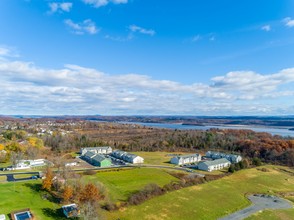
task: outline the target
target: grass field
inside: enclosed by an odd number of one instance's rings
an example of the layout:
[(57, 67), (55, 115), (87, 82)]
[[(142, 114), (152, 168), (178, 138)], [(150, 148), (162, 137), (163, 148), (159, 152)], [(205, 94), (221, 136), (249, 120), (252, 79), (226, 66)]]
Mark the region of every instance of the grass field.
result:
[(8, 220), (8, 214), (13, 211), (26, 208), (30, 208), (33, 214), (38, 219), (43, 220), (55, 219), (59, 219), (63, 220), (64, 219), (60, 209), (60, 205), (54, 203), (47, 200), (43, 200), (38, 190), (42, 182), (39, 181), (35, 182), (30, 182), (24, 183), (26, 182), (12, 183), (0, 183), (0, 193), (1, 197), (0, 202), (0, 214), (6, 214)]
[(105, 172), (99, 172), (95, 175), (89, 176), (84, 176), (83, 179), (93, 181), (98, 181), (104, 184), (104, 185), (108, 190), (110, 197), (113, 201), (123, 201), (127, 199), (130, 194), (136, 191), (142, 189), (146, 185), (150, 183), (155, 183), (162, 186), (168, 183), (173, 180), (178, 180), (163, 170), (159, 169), (145, 168), (135, 168), (133, 169), (123, 170), (119, 171)]
[(6, 176), (0, 176), (0, 182), (5, 182), (7, 178)]
[(15, 179), (28, 178), (33, 176), (35, 174), (15, 174), (14, 177)]
[(175, 165), (170, 163), (170, 159), (173, 157), (172, 154), (179, 154), (183, 155), (188, 154), (192, 154), (190, 153), (184, 152), (186, 153), (180, 152), (143, 152), (131, 152), (133, 153), (140, 156), (144, 158), (144, 163), (147, 164), (160, 165), (171, 166), (175, 166)]
[[(254, 168), (249, 170), (243, 170), (222, 179), (172, 192), (166, 194), (152, 199), (138, 206), (131, 206), (115, 212), (104, 212), (106, 219), (113, 219), (129, 220), (137, 219), (139, 215), (141, 219), (156, 220), (173, 219), (178, 220), (215, 219), (250, 205), (244, 194), (249, 193), (270, 193), (274, 194), (280, 192), (294, 192), (294, 176), (289, 173), (280, 171), (273, 166), (266, 166), (270, 172), (263, 172)], [(38, 191), (40, 186), (40, 180), (35, 181), (12, 183), (0, 183), (0, 214), (7, 214), (15, 210), (26, 208), (30, 208), (37, 219), (47, 220), (52, 219), (65, 219), (62, 214), (60, 209), (61, 205), (42, 199), (41, 193)], [(101, 172), (91, 176), (83, 176), (84, 181), (99, 181), (103, 183), (108, 190), (111, 197), (114, 201), (125, 200), (130, 193), (140, 189), (149, 183), (156, 183), (162, 185), (176, 179), (163, 170), (147, 168), (137, 168), (123, 171)], [(265, 211), (249, 218), (249, 220), (270, 219), (293, 219), (294, 209), (289, 210), (269, 211)]]
[[(276, 170), (271, 166), (266, 166), (271, 172), (262, 172), (254, 168), (240, 171), (232, 175), (219, 180), (196, 186), (190, 187), (177, 191), (171, 192), (162, 196), (154, 198), (138, 206), (134, 206), (110, 214), (108, 219), (114, 219), (118, 218), (123, 219), (136, 219), (136, 216), (140, 216), (141, 219), (155, 220), (172, 219), (194, 220), (195, 219), (216, 219), (226, 215), (250, 205), (250, 202), (246, 199), (245, 194), (250, 193), (271, 193), (273, 194), (277, 192), (294, 192), (294, 176), (287, 173)], [(291, 217), (294, 212), (283, 213)]]
[(257, 214), (255, 214), (245, 219), (248, 220), (265, 220), (263, 219), (270, 220), (293, 220), (294, 218), (294, 208), (286, 210), (267, 210)]

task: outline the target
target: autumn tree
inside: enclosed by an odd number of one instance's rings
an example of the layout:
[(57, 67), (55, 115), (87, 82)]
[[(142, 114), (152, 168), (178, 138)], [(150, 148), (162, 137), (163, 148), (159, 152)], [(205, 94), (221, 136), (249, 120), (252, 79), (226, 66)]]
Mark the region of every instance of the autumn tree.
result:
[(62, 194), (62, 198), (64, 202), (66, 202), (70, 201), (70, 200), (73, 196), (73, 188), (71, 186), (67, 185), (68, 186), (65, 186)]
[(45, 179), (44, 177), (42, 184), (42, 188), (48, 191), (50, 191), (53, 183), (53, 173), (50, 167), (47, 167), (45, 175)]
[(82, 203), (89, 202), (94, 202), (98, 200), (103, 198), (104, 197), (102, 193), (100, 191), (97, 186), (92, 183), (89, 183), (85, 185), (80, 193), (79, 197), (79, 201)]

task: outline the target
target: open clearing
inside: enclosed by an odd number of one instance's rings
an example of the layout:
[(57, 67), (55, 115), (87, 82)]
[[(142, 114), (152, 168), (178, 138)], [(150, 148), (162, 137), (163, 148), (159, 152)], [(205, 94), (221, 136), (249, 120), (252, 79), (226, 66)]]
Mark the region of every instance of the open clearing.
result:
[(269, 195), (259, 194), (255, 194), (253, 195), (249, 195), (248, 197), (249, 199), (252, 203), (252, 205), (244, 209), (238, 211), (234, 213), (220, 219), (218, 220), (242, 220), (251, 215), (260, 211), (267, 209), (288, 209), (293, 208), (293, 206), (291, 202), (280, 198), (275, 196)]
[(0, 202), (0, 214), (6, 214), (8, 220), (8, 214), (13, 211), (22, 209), (26, 208), (30, 208), (33, 214), (35, 215), (36, 219), (48, 220), (51, 219), (61, 219), (61, 220), (65, 219), (60, 214), (61, 210), (60, 209), (60, 205), (51, 202), (47, 200), (43, 200), (40, 194), (39, 190), (41, 183), (39, 180), (33, 183), (29, 182), (25, 183), (26, 182), (14, 183), (0, 183), (0, 193), (1, 197)]
[(173, 154), (185, 154), (181, 152), (173, 152), (175, 153), (167, 152), (131, 152), (133, 153), (144, 158), (144, 163), (147, 164), (158, 165), (171, 166), (175, 166), (175, 165), (170, 163), (170, 159), (174, 156), (170, 156)]
[[(289, 173), (280, 171), (273, 166), (265, 166), (270, 172), (263, 172), (254, 168), (240, 171), (222, 179), (172, 192), (166, 194), (152, 199), (138, 206), (131, 206), (115, 212), (102, 212), (106, 215), (106, 219), (131, 219), (143, 219), (156, 220), (173, 219), (177, 220), (214, 219), (220, 218), (251, 205), (245, 194), (263, 193), (264, 194), (275, 194), (281, 192), (294, 192), (294, 176)], [(26, 208), (30, 208), (37, 219), (64, 219), (60, 209), (61, 205), (42, 199), (41, 193), (38, 191), (40, 186), (40, 179), (32, 182), (6, 183), (0, 183), (0, 214), (7, 214), (14, 210)], [(147, 168), (138, 168), (123, 171), (101, 172), (94, 175), (82, 177), (84, 180), (99, 181), (103, 183), (108, 190), (112, 199), (115, 201), (125, 200), (131, 192), (141, 189), (145, 185), (149, 183), (156, 183), (162, 186), (175, 178), (170, 175), (163, 170)], [(248, 218), (248, 219), (253, 220), (265, 219), (269, 220), (274, 219), (293, 219), (294, 208), (286, 210), (264, 211)]]
[(253, 215), (245, 219), (248, 220), (265, 220), (263, 219), (270, 220), (293, 220), (294, 216), (294, 208), (290, 209), (284, 210), (266, 210)]
[[(277, 170), (272, 166), (265, 166), (270, 172), (264, 172), (260, 171), (255, 168), (240, 171), (222, 179), (172, 192), (159, 197), (154, 198), (138, 206), (133, 206), (121, 211), (114, 212), (109, 214), (111, 220), (116, 218), (125, 219), (136, 219), (136, 216), (140, 216), (141, 219), (155, 220), (170, 219), (183, 219), (187, 220), (204, 219), (215, 219), (220, 218), (239, 210), (243, 209), (251, 204), (246, 197), (246, 194), (262, 193), (267, 194), (274, 194), (278, 192), (294, 192), (294, 176), (287, 173)], [(289, 218), (293, 212), (284, 212), (285, 215), (290, 214)]]
[(134, 168), (132, 169), (128, 169), (119, 171), (103, 172), (98, 172), (97, 174), (89, 176), (84, 176), (83, 179), (88, 180), (95, 182), (97, 181), (103, 183), (108, 190), (110, 196), (113, 201), (123, 201), (127, 199), (129, 195), (138, 190), (142, 189), (146, 185), (150, 183), (155, 183), (162, 186), (174, 180), (179, 180), (169, 174), (165, 171), (161, 169), (143, 168)]

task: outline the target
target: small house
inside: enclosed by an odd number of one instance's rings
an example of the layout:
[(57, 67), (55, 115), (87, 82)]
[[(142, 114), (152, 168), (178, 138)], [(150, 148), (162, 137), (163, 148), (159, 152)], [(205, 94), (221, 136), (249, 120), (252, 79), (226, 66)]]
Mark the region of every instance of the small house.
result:
[(77, 206), (77, 205), (73, 203), (73, 204), (66, 205), (62, 206), (62, 208), (64, 215), (68, 218), (74, 217), (78, 217), (80, 215), (80, 211)]

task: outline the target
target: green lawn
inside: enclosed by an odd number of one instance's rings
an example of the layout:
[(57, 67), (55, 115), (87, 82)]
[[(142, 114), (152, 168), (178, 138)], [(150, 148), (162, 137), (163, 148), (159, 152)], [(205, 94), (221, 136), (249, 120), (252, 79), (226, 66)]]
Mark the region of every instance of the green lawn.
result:
[(245, 219), (248, 220), (265, 220), (263, 219), (270, 220), (293, 220), (294, 218), (294, 208), (290, 209), (284, 210), (267, 210), (263, 211), (260, 213), (255, 214)]
[(40, 194), (38, 190), (41, 185), (41, 181), (35, 181), (33, 182), (6, 183), (0, 183), (0, 193), (1, 197), (0, 202), (0, 214), (6, 214), (8, 220), (8, 214), (13, 211), (22, 209), (26, 208), (30, 208), (33, 214), (36, 218), (40, 220), (59, 219), (63, 220), (64, 218), (60, 209), (61, 205), (42, 199)]
[(0, 176), (0, 182), (5, 182), (7, 178), (6, 176)]
[[(139, 219), (155, 220), (174, 219), (176, 220), (215, 219), (250, 205), (244, 194), (249, 193), (263, 193), (294, 192), (294, 176), (286, 172), (279, 171), (273, 166), (265, 166), (271, 172), (263, 172), (256, 169), (244, 170), (240, 171), (222, 179), (172, 192), (166, 194), (152, 199), (138, 206), (131, 206), (115, 212), (104, 212), (106, 219)], [(41, 180), (15, 183), (0, 183), (0, 214), (7, 214), (15, 210), (26, 208), (30, 208), (37, 219), (47, 220), (52, 219), (65, 219), (60, 210), (61, 205), (42, 198), (39, 189)], [(156, 183), (161, 186), (176, 179), (163, 170), (148, 168), (136, 168), (122, 171), (100, 172), (91, 176), (84, 176), (83, 181), (99, 181), (103, 183), (108, 190), (113, 201), (125, 200), (130, 193), (140, 189), (149, 183)], [(293, 219), (294, 209), (289, 210), (269, 211), (265, 211), (249, 218), (250, 220), (269, 219)]]
[(34, 174), (15, 174), (14, 177), (15, 179), (28, 178), (34, 176)]
[(155, 183), (162, 186), (168, 183), (173, 180), (178, 180), (163, 170), (159, 169), (145, 168), (135, 168), (133, 169), (123, 170), (119, 171), (105, 172), (99, 172), (95, 175), (89, 176), (84, 176), (83, 178), (84, 180), (97, 181), (102, 182), (107, 189), (111, 199), (114, 201), (122, 201), (127, 199), (130, 194), (136, 191), (142, 189), (146, 185), (150, 183)]
[(147, 164), (160, 165), (171, 166), (175, 166), (174, 164), (170, 164), (170, 159), (174, 156), (169, 156), (167, 155), (176, 154), (187, 154), (189, 153), (175, 152), (139, 152), (131, 152), (133, 153), (144, 158), (144, 163)]
[[(276, 170), (271, 166), (266, 166), (271, 172), (262, 172), (254, 168), (240, 171), (222, 179), (204, 184), (187, 188), (169, 193), (159, 197), (154, 198), (138, 206), (133, 206), (120, 211), (108, 214), (110, 219), (114, 219), (118, 218), (123, 219), (135, 219), (137, 215), (142, 219), (154, 220), (175, 219), (191, 220), (198, 219), (216, 219), (236, 211), (250, 205), (250, 203), (245, 196), (246, 193), (265, 193), (286, 192), (294, 192), (294, 177), (287, 173)], [(292, 214), (291, 210), (289, 213)]]

